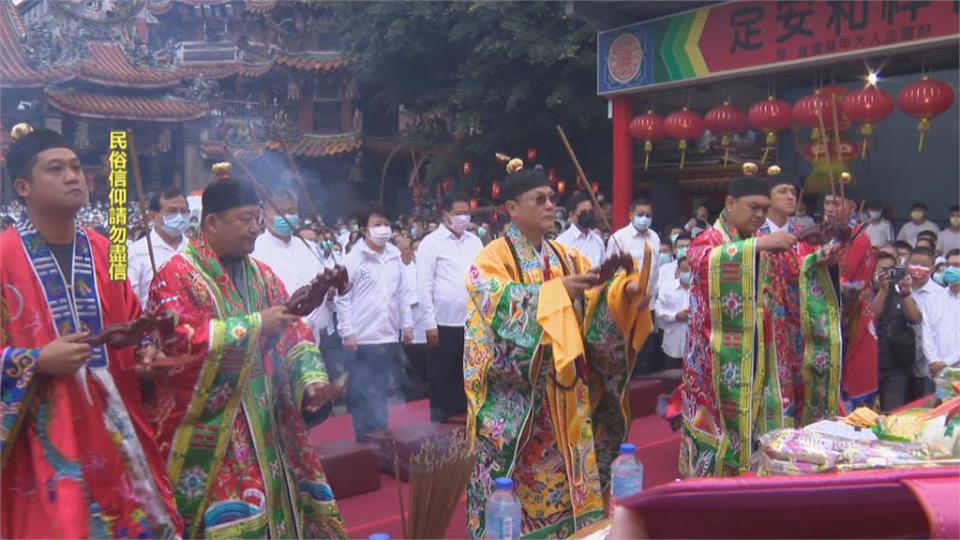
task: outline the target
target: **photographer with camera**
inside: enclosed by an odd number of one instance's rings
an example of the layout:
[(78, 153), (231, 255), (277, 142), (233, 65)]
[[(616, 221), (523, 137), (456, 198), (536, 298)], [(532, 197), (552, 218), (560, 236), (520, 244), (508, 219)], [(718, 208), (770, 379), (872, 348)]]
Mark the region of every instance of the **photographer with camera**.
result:
[(911, 279), (905, 267), (897, 266), (897, 259), (889, 253), (879, 252), (873, 281), (875, 293), (871, 308), (876, 315), (875, 324), (878, 342), (879, 388), (882, 411), (891, 411), (900, 407), (906, 403), (913, 365), (916, 360), (916, 336), (912, 326), (921, 322), (921, 311), (912, 296)]

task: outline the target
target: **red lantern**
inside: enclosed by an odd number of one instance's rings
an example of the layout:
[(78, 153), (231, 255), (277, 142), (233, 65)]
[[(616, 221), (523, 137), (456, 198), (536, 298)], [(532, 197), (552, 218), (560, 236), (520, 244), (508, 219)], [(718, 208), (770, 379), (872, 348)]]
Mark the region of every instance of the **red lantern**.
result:
[(528, 162), (531, 166), (536, 164), (537, 156), (537, 150), (534, 148), (528, 148), (527, 153), (527, 158)]
[[(834, 100), (828, 95), (817, 89), (813, 94), (803, 97), (794, 104), (792, 109), (794, 121), (803, 126), (811, 129), (811, 141), (816, 142), (828, 134), (821, 133), (820, 127), (821, 121), (825, 127), (828, 121), (832, 121), (834, 110), (833, 104)], [(812, 145), (815, 149), (820, 148), (820, 145)], [(815, 155), (814, 160), (819, 157)]]
[(414, 184), (412, 192), (414, 201), (419, 201), (421, 197), (422, 193), (421, 191), (421, 187), (419, 183), (415, 183), (417, 184)]
[(793, 119), (793, 111), (791, 106), (786, 102), (771, 96), (766, 100), (753, 104), (748, 113), (748, 120), (750, 125), (766, 134), (766, 146), (760, 163), (765, 162), (770, 150), (776, 144), (776, 134), (789, 128)]
[(704, 131), (704, 121), (700, 116), (684, 107), (681, 111), (677, 111), (668, 115), (664, 121), (664, 128), (669, 136), (679, 141), (678, 147), (681, 151), (681, 155), (679, 168), (683, 168), (685, 161), (685, 154), (688, 139), (695, 139), (701, 136)]
[(850, 93), (842, 101), (842, 109), (848, 118), (862, 124), (860, 132), (863, 137), (861, 149), (861, 158), (865, 158), (867, 149), (868, 137), (872, 134), (874, 125), (889, 116), (894, 111), (894, 102), (892, 96), (873, 85), (868, 85), (864, 88)]
[(453, 186), (453, 178), (451, 177), (446, 177), (442, 183), (442, 189), (444, 194), (448, 193), (452, 190)]
[(925, 134), (930, 127), (932, 118), (948, 110), (953, 104), (955, 97), (954, 89), (947, 83), (930, 78), (927, 74), (919, 81), (908, 85), (900, 94), (898, 98), (898, 107), (905, 113), (920, 120), (918, 128), (920, 132), (918, 151), (922, 151)]
[(494, 199), (499, 199), (501, 192), (501, 183), (498, 181), (494, 181), (491, 186), (491, 197)]
[(746, 116), (743, 111), (727, 102), (725, 102), (720, 106), (716, 107), (708, 112), (704, 118), (704, 123), (706, 128), (721, 135), (721, 144), (724, 149), (724, 166), (726, 166), (728, 160), (730, 140), (730, 136), (745, 130), (747, 126)]
[(470, 201), (470, 208), (475, 211), (478, 206), (478, 199), (474, 198), (473, 197)]
[(548, 179), (552, 188), (557, 191), (558, 179), (557, 174), (555, 169), (551, 168), (548, 172)]
[[(841, 104), (843, 100), (850, 91), (847, 87), (840, 85), (823, 86), (819, 90), (827, 99), (830, 103), (838, 109), (838, 127), (841, 132), (848, 130), (852, 123), (844, 112)], [(826, 121), (827, 116), (823, 117)], [(828, 111), (825, 108), (825, 113)]]
[(566, 181), (564, 180), (559, 180), (558, 183), (557, 192), (558, 190), (559, 194), (564, 194), (566, 190)]
[(469, 175), (472, 171), (472, 165), (469, 161), (465, 161), (463, 164), (463, 175)]
[(596, 194), (597, 193), (599, 192), (599, 184), (596, 180), (590, 183), (590, 184), (592, 192)]
[(650, 109), (647, 113), (634, 117), (631, 121), (629, 127), (631, 133), (634, 138), (644, 141), (645, 158), (644, 169), (648, 169), (649, 159), (649, 155), (653, 148), (653, 142), (663, 138), (666, 133), (664, 129), (664, 120)]

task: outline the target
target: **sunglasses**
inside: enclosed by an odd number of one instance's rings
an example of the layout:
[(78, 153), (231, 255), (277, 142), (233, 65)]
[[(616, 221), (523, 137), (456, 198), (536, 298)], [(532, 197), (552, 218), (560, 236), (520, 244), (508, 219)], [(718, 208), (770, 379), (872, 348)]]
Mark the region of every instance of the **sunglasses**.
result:
[[(532, 201), (538, 206), (544, 206), (548, 200), (554, 205), (556, 205), (560, 197), (555, 193), (546, 194), (542, 193), (531, 199), (527, 199)], [(521, 199), (517, 199), (518, 201)]]

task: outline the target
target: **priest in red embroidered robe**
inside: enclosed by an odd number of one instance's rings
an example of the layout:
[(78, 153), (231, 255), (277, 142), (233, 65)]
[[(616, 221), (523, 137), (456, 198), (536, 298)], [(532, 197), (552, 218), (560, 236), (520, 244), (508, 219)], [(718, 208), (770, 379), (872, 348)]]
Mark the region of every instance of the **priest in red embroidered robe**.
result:
[(147, 405), (189, 537), (298, 538), (346, 537), (344, 526), (318, 457), (307, 441), (304, 414), (313, 418), (334, 392), (310, 329), (282, 306), (288, 294), (270, 267), (250, 257), (261, 224), (259, 198), (250, 183), (227, 179), (209, 184), (202, 196), (202, 235), (162, 268), (150, 286), (149, 307), (177, 314), (176, 341), (164, 347), (166, 354), (187, 360), (155, 378)]
[[(681, 394), (682, 434), (679, 468), (683, 475), (693, 477), (736, 475), (749, 469), (749, 458), (755, 440), (766, 431), (791, 424), (785, 419), (796, 413), (785, 407), (778, 362), (782, 358), (789, 369), (790, 356), (775, 348), (781, 345), (764, 335), (770, 327), (766, 311), (782, 309), (775, 296), (765, 297), (762, 291), (774, 292), (773, 278), (784, 282), (786, 275), (772, 267), (778, 255), (793, 250), (798, 238), (788, 231), (777, 231), (757, 237), (754, 233), (764, 224), (770, 203), (770, 188), (760, 177), (742, 176), (730, 184), (725, 208), (713, 228), (698, 236), (687, 254), (694, 278), (690, 304), (691, 321)], [(835, 262), (836, 248), (830, 247), (801, 259), (798, 270), (799, 302), (802, 341), (802, 422), (836, 414), (839, 390), (839, 334), (837, 301), (826, 266)]]
[[(877, 398), (879, 387), (878, 344), (871, 304), (872, 298), (870, 285), (876, 265), (876, 257), (868, 236), (862, 232), (866, 224), (854, 225), (850, 243), (844, 246), (840, 260), (840, 288), (844, 300), (843, 311), (843, 366), (842, 385), (844, 405), (850, 411), (861, 405), (871, 406)], [(842, 199), (837, 196), (828, 194), (824, 199), (824, 215), (826, 219), (846, 222), (853, 213), (856, 205), (851, 198)]]
[(0, 396), (2, 463), (2, 497), (0, 505), (0, 538), (171, 538), (180, 534), (181, 524), (173, 503), (172, 491), (140, 400), (133, 347), (117, 348), (81, 343), (84, 338), (108, 326), (128, 322), (140, 316), (140, 305), (126, 278), (114, 280), (109, 274), (109, 241), (92, 230), (75, 226), (75, 214), (88, 200), (88, 188), (76, 154), (55, 131), (18, 126), (6, 160), (17, 194), (25, 204), (26, 214), (17, 224), (0, 234), (0, 354), (2, 361)]

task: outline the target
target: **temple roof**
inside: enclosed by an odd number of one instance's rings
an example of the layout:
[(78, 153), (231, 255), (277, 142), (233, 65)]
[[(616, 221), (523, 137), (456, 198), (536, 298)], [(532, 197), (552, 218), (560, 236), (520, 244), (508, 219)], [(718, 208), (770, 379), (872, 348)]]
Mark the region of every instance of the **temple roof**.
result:
[(59, 66), (48, 68), (32, 68), (24, 56), (20, 42), (20, 38), (26, 30), (12, 2), (3, 0), (0, 4), (0, 65), (0, 86), (8, 88), (20, 88), (41, 87), (50, 83), (62, 82), (70, 79), (75, 75), (69, 66)]
[[(299, 138), (286, 142), (287, 149), (292, 156), (303, 157), (336, 156), (358, 150), (362, 145), (362, 141), (355, 133), (327, 135), (304, 134)], [(282, 151), (282, 144), (278, 141), (271, 141), (267, 143), (267, 148), (277, 151)]]
[(114, 43), (92, 42), (87, 45), (89, 57), (79, 62), (78, 77), (86, 81), (107, 86), (117, 87), (151, 89), (160, 88), (168, 88), (180, 85), (182, 75), (178, 69), (163, 69), (138, 66), (132, 63), (119, 44)]
[(45, 94), (50, 104), (60, 110), (80, 117), (154, 121), (159, 122), (179, 122), (201, 118), (209, 113), (208, 107), (170, 97), (158, 98), (125, 96), (87, 93), (75, 90), (64, 91), (47, 88)]

